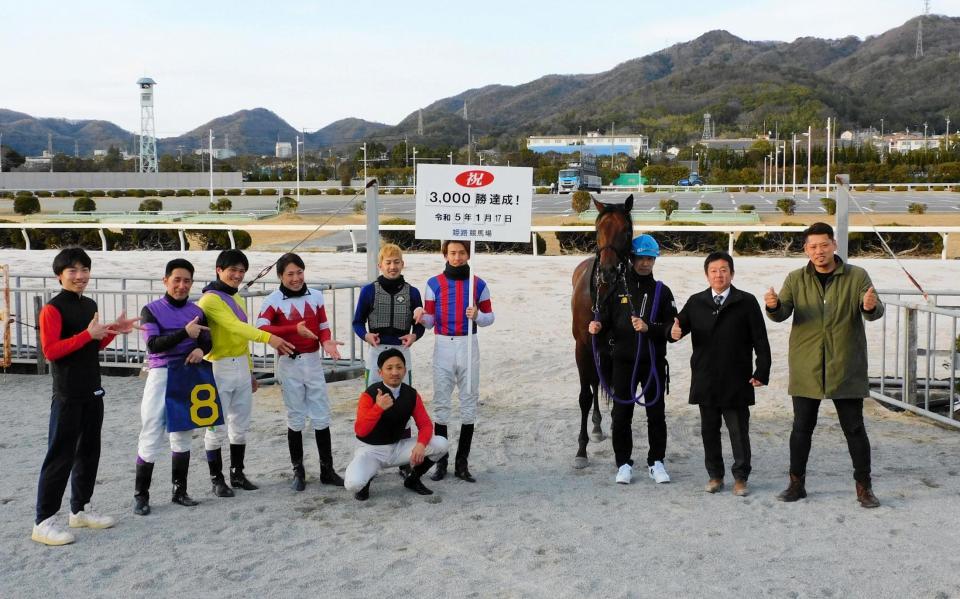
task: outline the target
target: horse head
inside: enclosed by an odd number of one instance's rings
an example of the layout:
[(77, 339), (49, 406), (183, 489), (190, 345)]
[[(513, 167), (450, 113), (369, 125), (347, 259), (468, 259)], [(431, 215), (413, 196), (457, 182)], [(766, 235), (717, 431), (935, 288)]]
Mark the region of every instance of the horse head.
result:
[(605, 204), (594, 200), (594, 204), (598, 211), (598, 215), (595, 222), (597, 241), (598, 282), (602, 284), (612, 283), (616, 278), (619, 270), (629, 264), (629, 260), (633, 234), (632, 221), (630, 213), (633, 203), (633, 194), (626, 198), (625, 204)]

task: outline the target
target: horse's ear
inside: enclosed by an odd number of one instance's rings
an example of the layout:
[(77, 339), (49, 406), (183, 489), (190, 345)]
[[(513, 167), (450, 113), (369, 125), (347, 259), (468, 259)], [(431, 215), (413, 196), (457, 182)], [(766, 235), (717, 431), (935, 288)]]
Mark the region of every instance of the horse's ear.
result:
[(624, 205), (626, 212), (630, 212), (632, 208), (634, 199), (632, 194), (630, 194), (626, 199)]
[(594, 205), (598, 211), (599, 213), (603, 213), (605, 209), (605, 205), (597, 200), (595, 197), (591, 196), (591, 199)]

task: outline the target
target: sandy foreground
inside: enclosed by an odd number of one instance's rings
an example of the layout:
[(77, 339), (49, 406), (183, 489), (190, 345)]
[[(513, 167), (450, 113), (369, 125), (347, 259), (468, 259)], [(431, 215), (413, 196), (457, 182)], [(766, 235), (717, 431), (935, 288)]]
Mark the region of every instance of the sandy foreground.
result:
[[(106, 413), (95, 508), (118, 518), (117, 527), (104, 531), (79, 530), (75, 545), (50, 549), (30, 541), (38, 472), (46, 448), (50, 379), (0, 373), (0, 597), (183, 596), (276, 597), (312, 596), (571, 597), (960, 597), (960, 433), (867, 401), (866, 416), (873, 452), (875, 490), (883, 506), (867, 511), (856, 505), (850, 458), (831, 403), (823, 406), (808, 471), (808, 500), (781, 504), (774, 497), (785, 486), (791, 413), (786, 390), (786, 346), (790, 323), (767, 323), (774, 357), (771, 387), (760, 390), (752, 415), (753, 472), (750, 497), (736, 498), (728, 491), (706, 495), (698, 411), (688, 404), (690, 340), (669, 347), (672, 377), (667, 406), (669, 485), (655, 485), (640, 466), (630, 486), (614, 485), (615, 466), (609, 440), (589, 445), (590, 467), (572, 469), (579, 423), (569, 310), (569, 278), (579, 257), (478, 256), (475, 268), (490, 284), (497, 323), (481, 332), (481, 413), (470, 463), (478, 483), (424, 481), (437, 493), (424, 499), (405, 490), (395, 472), (383, 472), (373, 483), (371, 500), (360, 504), (346, 490), (319, 485), (316, 449), (305, 434), (308, 486), (304, 493), (291, 492), (283, 407), (276, 386), (257, 392), (246, 472), (262, 489), (225, 500), (211, 496), (199, 433), (195, 437), (189, 489), (202, 505), (191, 509), (169, 503), (169, 459), (158, 461), (152, 491), (153, 515), (138, 518), (131, 512), (142, 378), (105, 378)], [(335, 465), (342, 472), (352, 455), (355, 402), (363, 383), (353, 380), (331, 384)], [(738, 258), (735, 285), (759, 295), (804, 262), (798, 259)], [(174, 253), (94, 253), (94, 274), (159, 273)], [(665, 257), (655, 271), (672, 288), (680, 303), (705, 286), (700, 258)], [(364, 279), (364, 255), (306, 254), (310, 278)], [(907, 266), (928, 288), (955, 288), (960, 263), (913, 260)], [(414, 382), (430, 409), (432, 332), (414, 346)], [(0, 251), (14, 272), (47, 271), (54, 252)], [(891, 260), (861, 260), (879, 287), (906, 288), (909, 284)], [(406, 278), (420, 287), (443, 266), (437, 255), (408, 255)], [(647, 447), (643, 412), (637, 410), (634, 458), (643, 465)], [(215, 253), (189, 253), (200, 272), (212, 272)], [(254, 273), (276, 255), (250, 252)], [(879, 346), (880, 324), (867, 324), (872, 349)], [(340, 318), (337, 337), (346, 338), (349, 320)], [(609, 431), (608, 406), (604, 406), (604, 431)], [(728, 468), (733, 461), (724, 440)]]

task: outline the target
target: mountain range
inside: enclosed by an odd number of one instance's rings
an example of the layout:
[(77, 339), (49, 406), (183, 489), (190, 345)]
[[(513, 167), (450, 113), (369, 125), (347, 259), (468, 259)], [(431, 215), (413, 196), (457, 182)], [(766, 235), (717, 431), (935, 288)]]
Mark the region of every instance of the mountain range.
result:
[[(789, 42), (744, 40), (722, 30), (708, 32), (694, 39), (618, 65), (600, 74), (548, 75), (517, 86), (491, 85), (465, 91), (414, 111), (394, 126), (350, 118), (304, 134), (306, 148), (336, 147), (379, 138), (389, 145), (403, 138), (422, 144), (466, 145), (468, 123), (483, 148), (495, 144), (516, 145), (525, 135), (573, 133), (594, 130), (643, 133), (665, 143), (684, 143), (700, 134), (704, 112), (710, 113), (720, 135), (752, 135), (764, 130), (805, 131), (809, 124), (820, 126), (827, 116), (838, 117), (841, 128), (878, 127), (882, 117), (887, 131), (920, 127), (928, 121), (933, 131), (942, 131), (944, 117), (960, 114), (960, 98), (955, 92), (960, 69), (960, 18), (933, 15), (909, 20), (901, 26), (862, 40), (853, 36), (834, 40), (805, 37)], [(52, 135), (55, 150), (73, 154), (75, 141), (83, 154), (112, 145), (130, 147), (134, 134), (106, 121), (71, 121), (53, 118), (38, 118), (0, 108), (2, 142), (27, 155), (46, 150), (48, 134)], [(178, 147), (191, 150), (206, 142), (207, 131), (212, 128), (219, 141), (228, 135), (230, 147), (241, 153), (272, 154), (276, 140), (292, 141), (298, 132), (276, 114), (262, 107), (222, 116), (183, 135), (158, 140), (160, 153), (175, 153)], [(924, 18), (924, 56), (915, 57), (918, 19)], [(417, 135), (419, 117), (423, 119), (423, 135)], [(462, 117), (465, 103), (469, 121)]]

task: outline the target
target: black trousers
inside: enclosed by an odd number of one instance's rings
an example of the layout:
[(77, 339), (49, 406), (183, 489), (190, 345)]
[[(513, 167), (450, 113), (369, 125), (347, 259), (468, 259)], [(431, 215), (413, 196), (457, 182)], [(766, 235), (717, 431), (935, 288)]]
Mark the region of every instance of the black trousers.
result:
[[(658, 401), (652, 407), (646, 407), (648, 442), (649, 446), (646, 465), (651, 466), (655, 462), (664, 460), (667, 441), (667, 430), (665, 416), (664, 396), (666, 381), (664, 369), (658, 368), (660, 384)], [(632, 454), (633, 447), (632, 422), (635, 404), (631, 403), (624, 404), (614, 401), (611, 413), (612, 422), (611, 427), (612, 442), (617, 467), (627, 464), (633, 465)], [(608, 381), (619, 399), (630, 400), (637, 391), (630, 386), (634, 361), (612, 360), (611, 377)], [(643, 359), (640, 364), (638, 386), (642, 388), (649, 374), (649, 363)], [(650, 403), (657, 386), (652, 382), (647, 392), (651, 395), (642, 399), (643, 403)]]
[[(855, 480), (867, 486), (871, 485), (871, 460), (870, 445), (863, 420), (863, 398), (844, 398), (833, 400), (838, 415), (838, 419), (847, 442), (849, 452), (853, 463)], [(811, 447), (812, 435), (816, 425), (821, 401), (804, 397), (793, 397), (794, 420), (790, 438), (790, 473), (796, 476), (805, 476), (807, 463)]]
[(723, 479), (725, 474), (721, 438), (721, 426), (725, 421), (730, 441), (734, 461), (731, 471), (735, 479), (747, 481), (751, 470), (751, 449), (749, 435), (749, 422), (750, 414), (748, 406), (734, 407), (704, 406), (700, 404), (701, 424), (701, 432), (704, 448), (704, 460), (706, 469), (710, 479)]
[(62, 401), (55, 398), (51, 403), (48, 440), (48, 450), (40, 472), (36, 510), (36, 524), (59, 512), (68, 479), (71, 479), (71, 513), (78, 513), (92, 498), (98, 468), (101, 444), (101, 430), (104, 412), (102, 397), (93, 396), (85, 399), (71, 399)]

